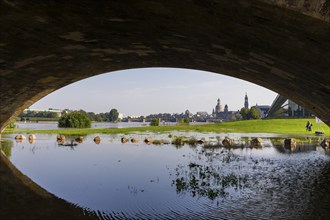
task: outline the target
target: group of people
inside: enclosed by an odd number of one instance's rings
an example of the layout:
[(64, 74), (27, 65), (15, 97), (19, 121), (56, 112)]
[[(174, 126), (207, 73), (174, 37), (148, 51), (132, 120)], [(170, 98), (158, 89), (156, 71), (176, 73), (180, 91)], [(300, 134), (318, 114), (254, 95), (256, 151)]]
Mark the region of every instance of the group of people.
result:
[(306, 131), (312, 131), (312, 123), (309, 121), (308, 121), (305, 127), (306, 127)]

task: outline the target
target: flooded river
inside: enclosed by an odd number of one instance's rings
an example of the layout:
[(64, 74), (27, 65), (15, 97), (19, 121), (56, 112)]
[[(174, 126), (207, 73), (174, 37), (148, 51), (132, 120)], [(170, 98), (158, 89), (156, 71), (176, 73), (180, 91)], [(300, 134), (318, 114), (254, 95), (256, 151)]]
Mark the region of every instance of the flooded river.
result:
[[(79, 206), (88, 211), (96, 213), (100, 219), (268, 219), (329, 219), (330, 195), (330, 156), (317, 143), (317, 137), (313, 137), (309, 143), (300, 144), (295, 148), (286, 148), (282, 145), (284, 137), (268, 134), (227, 134), (180, 132), (157, 134), (142, 133), (129, 135), (125, 137), (139, 139), (139, 143), (121, 143), (121, 138), (125, 135), (100, 135), (101, 141), (97, 144), (93, 140), (96, 135), (85, 136), (81, 144), (73, 140), (77, 137), (67, 137), (65, 142), (59, 144), (56, 140), (56, 135), (38, 135), (34, 142), (25, 141), (19, 142), (14, 141), (15, 135), (2, 135), (1, 147), (16, 167), (38, 184), (55, 195)], [(148, 144), (143, 141), (145, 137), (171, 142), (177, 136), (200, 139), (206, 143), (177, 145), (171, 144)], [(252, 137), (262, 137), (262, 145), (254, 147), (249, 144)], [(223, 147), (222, 140), (229, 136), (235, 143), (233, 147)]]

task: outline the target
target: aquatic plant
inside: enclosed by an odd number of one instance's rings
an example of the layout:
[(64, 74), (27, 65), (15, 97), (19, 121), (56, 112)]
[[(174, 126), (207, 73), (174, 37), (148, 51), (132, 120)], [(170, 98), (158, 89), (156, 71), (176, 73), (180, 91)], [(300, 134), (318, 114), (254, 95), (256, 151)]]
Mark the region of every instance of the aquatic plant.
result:
[(195, 137), (192, 137), (186, 141), (185, 142), (190, 145), (195, 145), (199, 142), (198, 141)]
[(175, 146), (184, 145), (184, 137), (180, 136), (177, 137), (176, 137), (172, 140), (172, 144), (177, 145)]
[(156, 145), (160, 145), (163, 144), (163, 140), (154, 140), (153, 139), (152, 144)]
[(222, 173), (220, 167), (223, 165), (216, 166), (212, 163), (213, 158), (224, 163), (228, 163), (234, 160), (238, 160), (238, 156), (232, 153), (231, 151), (224, 150), (219, 153), (203, 151), (201, 152), (204, 156), (208, 158), (208, 163), (191, 162), (186, 166), (178, 165), (176, 169), (176, 179), (172, 182), (176, 187), (177, 193), (189, 192), (192, 197), (198, 196), (199, 197), (206, 197), (211, 200), (218, 198), (226, 198), (229, 194), (229, 188), (237, 190), (242, 189), (247, 186), (248, 175), (239, 175), (232, 173)]

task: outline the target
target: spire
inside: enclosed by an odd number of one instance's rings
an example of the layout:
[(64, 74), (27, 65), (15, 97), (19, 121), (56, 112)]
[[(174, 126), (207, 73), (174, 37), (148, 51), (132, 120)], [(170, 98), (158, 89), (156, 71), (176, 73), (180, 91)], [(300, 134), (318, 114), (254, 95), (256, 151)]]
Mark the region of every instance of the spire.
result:
[(246, 92), (245, 96), (245, 100), (244, 105), (245, 108), (249, 108), (248, 97)]

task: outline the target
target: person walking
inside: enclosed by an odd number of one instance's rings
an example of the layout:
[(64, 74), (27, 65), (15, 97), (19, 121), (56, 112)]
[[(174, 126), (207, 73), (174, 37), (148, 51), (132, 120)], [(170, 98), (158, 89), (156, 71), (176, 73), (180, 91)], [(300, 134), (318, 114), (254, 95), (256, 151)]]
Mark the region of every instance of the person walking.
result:
[(312, 124), (308, 121), (305, 127), (306, 127), (306, 131), (309, 131), (310, 127), (310, 124)]

